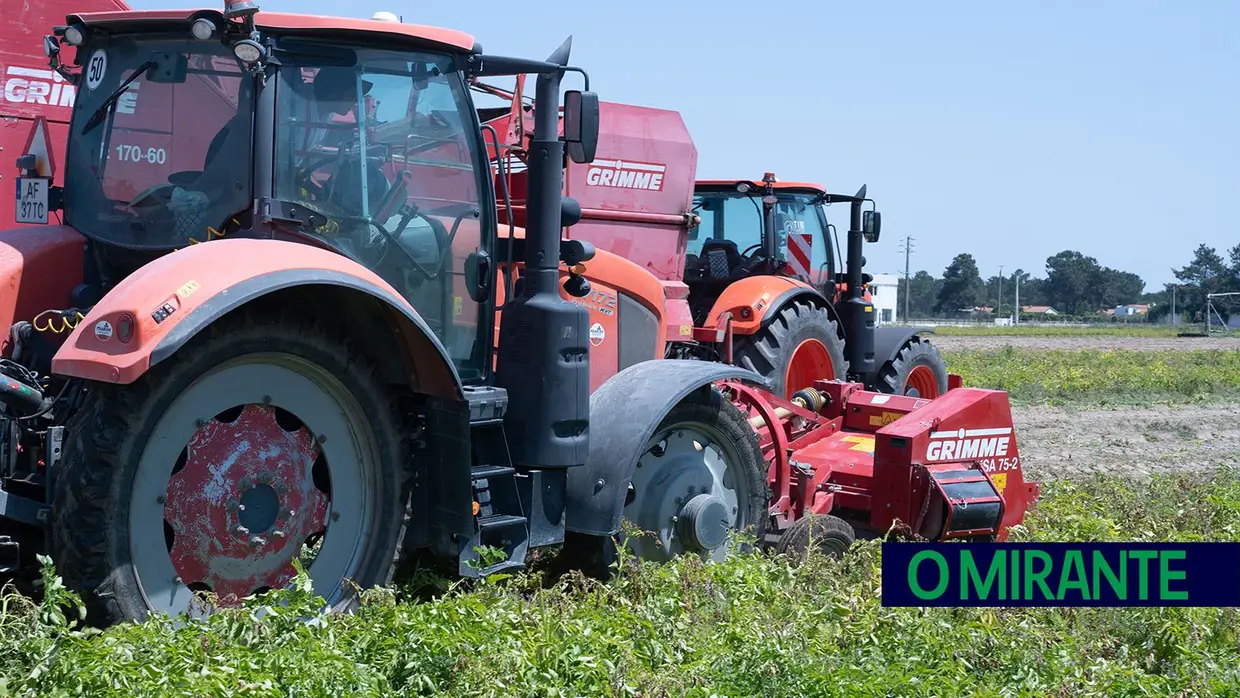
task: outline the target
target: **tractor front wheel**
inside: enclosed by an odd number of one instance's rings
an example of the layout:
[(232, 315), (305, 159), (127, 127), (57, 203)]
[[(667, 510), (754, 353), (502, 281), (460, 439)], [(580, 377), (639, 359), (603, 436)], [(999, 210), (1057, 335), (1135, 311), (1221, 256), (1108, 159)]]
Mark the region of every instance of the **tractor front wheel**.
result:
[(889, 394), (904, 395), (929, 399), (937, 398), (948, 390), (948, 373), (946, 363), (938, 349), (927, 340), (915, 336), (907, 341), (895, 358), (883, 366), (878, 377), (877, 386), (880, 392)]
[(245, 597), (286, 586), (295, 576), (293, 560), (301, 560), (317, 593), (335, 610), (349, 609), (357, 601), (350, 582), (362, 588), (388, 583), (394, 570), (408, 497), (407, 444), (393, 399), (365, 357), (340, 335), (298, 318), (241, 317), (217, 323), (130, 386), (99, 385), (69, 427), (69, 437), (56, 485), (53, 558), (67, 585), (82, 594), (96, 625), (143, 619), (152, 612), (201, 614), (202, 607), (190, 603), (195, 591), (213, 592), (217, 606), (234, 606)]
[(663, 562), (684, 554), (695, 554), (707, 560), (721, 561), (733, 553), (748, 551), (748, 545), (728, 541), (732, 534), (744, 534), (762, 542), (767, 528), (769, 496), (765, 464), (756, 436), (743, 413), (716, 390), (701, 391), (681, 402), (661, 421), (636, 464), (623, 510), (623, 519), (637, 529), (632, 536), (601, 537), (567, 533), (561, 565), (604, 580), (611, 575), (610, 565), (617, 560), (617, 544), (624, 544), (640, 559)]
[(751, 337), (737, 337), (734, 353), (734, 364), (756, 372), (772, 381), (772, 392), (788, 399), (799, 390), (812, 386), (815, 380), (845, 379), (848, 365), (844, 356), (844, 344), (838, 335), (837, 326), (826, 309), (803, 301), (793, 301), (782, 308), (767, 326)]

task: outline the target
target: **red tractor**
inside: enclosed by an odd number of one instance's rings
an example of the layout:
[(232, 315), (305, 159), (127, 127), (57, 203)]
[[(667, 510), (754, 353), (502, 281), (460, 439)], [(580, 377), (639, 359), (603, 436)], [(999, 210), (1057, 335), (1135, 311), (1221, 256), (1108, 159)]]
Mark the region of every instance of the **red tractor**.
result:
[[(63, 187), (45, 175), (51, 159), (36, 151), (17, 157), (16, 214), (30, 224), (0, 232), (1, 321), (9, 327), (0, 373), (0, 572), (26, 578), (47, 553), (99, 625), (189, 610), (194, 592), (212, 592), (220, 605), (288, 584), (300, 559), (318, 592), (337, 610), (357, 603), (352, 588), (385, 584), (405, 554), (424, 555), (470, 578), (524, 566), (528, 548), (557, 546), (569, 566), (590, 567), (612, 550), (623, 518), (654, 534), (656, 542), (630, 541), (649, 560), (689, 553), (719, 560), (735, 549), (734, 532), (796, 548), (803, 528), (824, 523), (839, 535), (895, 529), (932, 538), (1002, 539), (1037, 494), (1023, 479), (1005, 393), (960, 387), (933, 401), (871, 393), (827, 375), (784, 400), (757, 373), (721, 362), (666, 360), (670, 345), (693, 334), (685, 287), (585, 238), (673, 231), (688, 219), (697, 151), (683, 129), (662, 140), (634, 133), (649, 124), (615, 121), (643, 115), (670, 123), (672, 113), (601, 107), (594, 92), (561, 88), (570, 67), (568, 42), (543, 61), (490, 55), (461, 31), (388, 22), (262, 12), (248, 0), (229, 0), (223, 9), (73, 13), (44, 42), (50, 68), (78, 89), (61, 174)], [(514, 167), (502, 156), (504, 118), (472, 100), (487, 77), (535, 75), (537, 105)], [(601, 149), (618, 158), (635, 149), (675, 156), (676, 180), (594, 156)], [(616, 187), (600, 186), (603, 171), (657, 199), (660, 208), (613, 206)], [(483, 564), (484, 547), (502, 550), (502, 561)]]
[[(685, 279), (691, 288), (690, 302), (697, 325), (712, 327), (739, 302), (778, 293), (762, 310), (760, 323), (735, 326), (734, 362), (775, 380), (775, 389), (790, 395), (822, 375), (854, 380), (878, 392), (934, 398), (947, 390), (949, 372), (938, 350), (923, 336), (925, 329), (878, 326), (869, 290), (870, 276), (864, 273), (863, 243), (878, 242), (882, 220), (877, 212), (862, 209), (869, 202), (864, 185), (855, 196), (832, 194), (814, 183), (778, 182), (771, 172), (758, 181), (698, 181), (694, 209), (702, 221), (690, 233)], [(826, 206), (843, 203), (849, 210), (846, 267), (842, 268), (837, 239), (832, 250)]]

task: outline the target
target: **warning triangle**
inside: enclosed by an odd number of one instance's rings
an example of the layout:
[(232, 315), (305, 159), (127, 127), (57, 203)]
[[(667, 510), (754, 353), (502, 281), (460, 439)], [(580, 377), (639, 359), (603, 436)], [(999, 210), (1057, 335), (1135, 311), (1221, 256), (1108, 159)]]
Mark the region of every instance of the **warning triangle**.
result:
[(54, 174), (55, 168), (50, 134), (45, 116), (37, 116), (34, 121), (26, 146), (22, 154), (34, 154), (36, 158), (36, 164), (35, 168), (39, 176), (51, 178)]

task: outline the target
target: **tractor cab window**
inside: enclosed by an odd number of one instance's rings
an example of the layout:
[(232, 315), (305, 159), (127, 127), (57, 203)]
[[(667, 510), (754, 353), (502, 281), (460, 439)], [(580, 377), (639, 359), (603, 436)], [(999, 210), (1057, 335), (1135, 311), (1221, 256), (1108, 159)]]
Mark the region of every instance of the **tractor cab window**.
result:
[(468, 93), (447, 56), (359, 49), (355, 66), (285, 62), (279, 78), (274, 183), (275, 198), (315, 214), (314, 220), (303, 220), (300, 231), (330, 245), (377, 272), (408, 299), (445, 344), (464, 380), (483, 376), (488, 344), (482, 341), (491, 319), (466, 293), (465, 270), (472, 254), (484, 248), (483, 228), (494, 213), (483, 199), (482, 177), (488, 175)]
[(760, 198), (726, 192), (697, 193), (694, 199), (695, 209), (701, 220), (700, 224), (690, 231), (686, 254), (686, 279), (724, 279), (743, 274), (746, 261), (763, 257), (763, 219)]
[(220, 43), (163, 38), (149, 34), (130, 34), (101, 39), (78, 50), (83, 67), (72, 118), (65, 173), (66, 221), (90, 238), (118, 247), (161, 251), (207, 240), (212, 231), (226, 230), (251, 207), (251, 151), (253, 83), (227, 46)]
[(807, 194), (779, 194), (775, 210), (776, 255), (788, 264), (787, 274), (817, 284), (826, 273), (829, 254), (825, 226), (820, 207), (814, 203), (814, 196)]

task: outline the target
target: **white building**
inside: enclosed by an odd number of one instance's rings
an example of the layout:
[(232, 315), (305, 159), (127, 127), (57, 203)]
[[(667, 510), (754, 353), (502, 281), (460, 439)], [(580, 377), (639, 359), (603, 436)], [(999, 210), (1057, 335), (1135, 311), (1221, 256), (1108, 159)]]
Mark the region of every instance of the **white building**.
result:
[(899, 316), (899, 285), (901, 277), (893, 274), (875, 274), (870, 285), (870, 291), (877, 318), (877, 324), (887, 324), (895, 322)]

